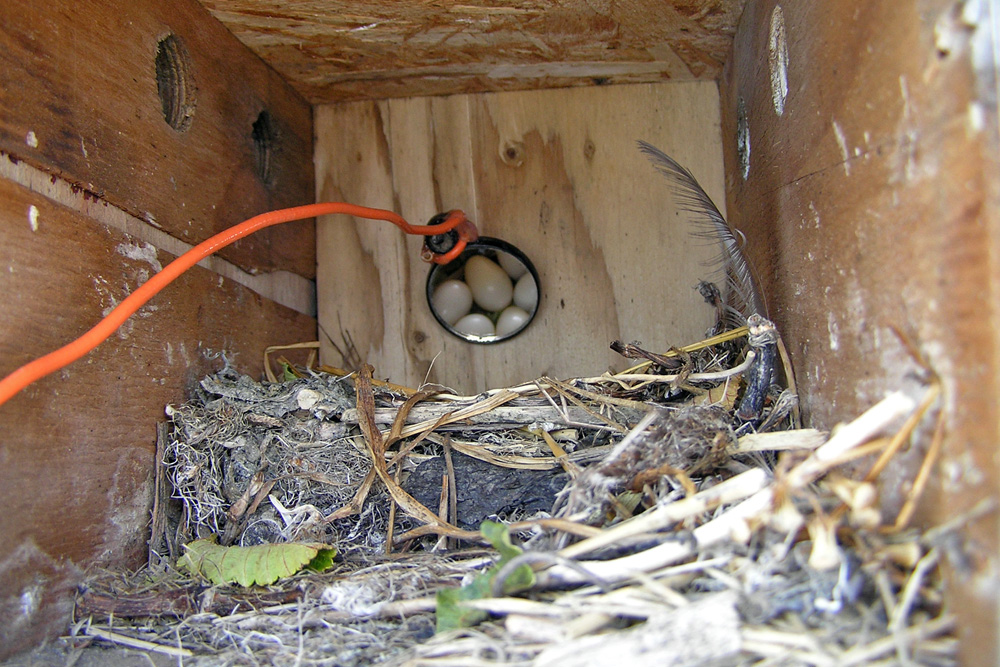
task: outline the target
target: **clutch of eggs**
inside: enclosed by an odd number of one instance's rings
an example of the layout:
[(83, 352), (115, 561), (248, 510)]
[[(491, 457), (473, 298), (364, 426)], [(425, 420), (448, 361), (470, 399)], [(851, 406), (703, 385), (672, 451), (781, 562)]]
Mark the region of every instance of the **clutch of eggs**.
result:
[[(485, 337), (492, 336), (505, 336), (519, 330), (529, 321), (538, 301), (537, 287), (533, 276), (519, 260), (505, 252), (497, 252), (498, 263), (483, 255), (472, 255), (465, 264), (465, 280), (451, 279), (444, 281), (435, 288), (432, 298), (432, 305), (439, 316), (459, 333)], [(489, 317), (479, 313), (470, 313), (473, 303), (486, 312), (499, 313), (495, 327)]]

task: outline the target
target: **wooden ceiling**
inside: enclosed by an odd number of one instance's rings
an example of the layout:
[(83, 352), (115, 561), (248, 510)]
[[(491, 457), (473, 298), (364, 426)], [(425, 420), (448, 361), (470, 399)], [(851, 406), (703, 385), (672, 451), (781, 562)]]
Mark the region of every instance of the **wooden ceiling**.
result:
[(352, 100), (573, 86), (718, 78), (731, 47), (732, 39), (745, 0), (467, 0), (461, 3), (444, 0), (370, 0), (366, 2), (318, 0), (201, 0), (202, 4), (231, 31), (314, 104)]

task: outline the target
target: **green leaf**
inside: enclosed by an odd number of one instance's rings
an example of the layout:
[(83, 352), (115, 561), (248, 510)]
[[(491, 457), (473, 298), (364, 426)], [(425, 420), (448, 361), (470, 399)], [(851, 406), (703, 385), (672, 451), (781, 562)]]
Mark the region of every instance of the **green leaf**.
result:
[(458, 628), (474, 626), (488, 617), (488, 612), (463, 606), (462, 601), (483, 599), (491, 597), (490, 591), (492, 579), (486, 572), (475, 577), (472, 582), (460, 588), (444, 589), (439, 590), (436, 595), (436, 632), (442, 632)]
[(307, 568), (316, 572), (322, 572), (330, 569), (333, 565), (336, 554), (336, 549), (330, 547), (326, 547), (318, 550), (314, 558), (307, 564)]
[[(461, 602), (492, 597), (493, 582), (498, 572), (506, 563), (523, 553), (522, 549), (511, 542), (509, 528), (503, 524), (484, 520), (479, 530), (500, 554), (500, 558), (494, 566), (478, 575), (468, 584), (460, 588), (439, 590), (436, 595), (437, 633), (453, 629), (473, 626), (489, 617), (488, 612), (467, 607)], [(504, 580), (504, 593), (509, 594), (531, 588), (535, 582), (534, 571), (525, 563), (517, 568)]]
[[(481, 524), (480, 531), (483, 535), (499, 553), (501, 557), (494, 568), (486, 573), (494, 573), (504, 566), (509, 561), (523, 553), (523, 549), (512, 544), (508, 527), (504, 524), (490, 521), (485, 521)], [(535, 584), (534, 572), (528, 565), (524, 564), (515, 569), (504, 581), (504, 594), (510, 594), (529, 589)]]
[(186, 552), (179, 561), (179, 566), (194, 575), (202, 575), (214, 584), (237, 583), (245, 587), (253, 585), (268, 585), (308, 567), (317, 571), (322, 571), (332, 566), (336, 550), (324, 544), (296, 543), (258, 545), (249, 547), (225, 547), (217, 544), (213, 537), (191, 542), (185, 546)]
[(288, 363), (280, 362), (283, 369), (283, 380), (286, 382), (295, 380), (299, 377)]
[(511, 542), (509, 528), (504, 524), (487, 520), (482, 522), (479, 530), (482, 534), (501, 555), (501, 560), (500, 565), (509, 560), (523, 553), (522, 549)]

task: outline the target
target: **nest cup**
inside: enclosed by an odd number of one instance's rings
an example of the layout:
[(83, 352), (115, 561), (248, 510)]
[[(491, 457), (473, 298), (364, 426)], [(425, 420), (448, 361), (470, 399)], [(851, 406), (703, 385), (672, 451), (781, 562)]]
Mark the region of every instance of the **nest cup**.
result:
[[(523, 332), (535, 317), (540, 301), (540, 284), (536, 269), (524, 253), (510, 243), (492, 237), (480, 237), (477, 241), (470, 243), (456, 259), (444, 265), (435, 265), (428, 274), (426, 285), (426, 297), (431, 311), (437, 321), (450, 333), (468, 342), (479, 344), (493, 344), (507, 340)], [(510, 281), (510, 301), (507, 300), (504, 276)], [(463, 298), (469, 301), (468, 311), (463, 314)], [(473, 269), (467, 272), (471, 259)]]

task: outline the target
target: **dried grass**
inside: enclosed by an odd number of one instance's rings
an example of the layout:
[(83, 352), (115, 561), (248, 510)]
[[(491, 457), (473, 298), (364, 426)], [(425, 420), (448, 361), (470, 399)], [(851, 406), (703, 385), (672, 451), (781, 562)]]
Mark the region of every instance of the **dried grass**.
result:
[[(168, 411), (172, 426), (161, 440), (163, 487), (171, 489), (174, 505), (162, 498), (148, 566), (140, 573), (95, 575), (78, 601), (76, 634), (168, 653), (184, 665), (597, 665), (615, 662), (644, 665), (754, 665), (955, 664), (954, 621), (944, 608), (939, 565), (970, 515), (923, 534), (907, 527), (921, 485), (897, 517), (882, 517), (873, 481), (893, 453), (933, 414), (940, 387), (932, 376), (920, 396), (897, 392), (831, 435), (795, 428), (794, 395), (773, 387), (759, 420), (736, 419), (739, 384), (754, 358), (732, 334), (657, 357), (631, 345), (622, 348), (651, 360), (620, 373), (566, 381), (550, 378), (468, 397), (375, 384), (366, 372), (338, 375), (297, 368), (298, 379), (282, 383), (256, 383), (227, 368), (202, 382), (201, 395)], [(465, 603), (491, 614), (478, 626), (434, 635), (435, 594), (491, 567), (496, 557), (478, 535), (457, 527), (462, 479), (452, 458), (461, 453), (514, 474), (564, 474), (565, 484), (550, 512), (526, 516), (514, 509), (493, 518), (506, 521), (527, 551), (506, 569), (526, 564), (536, 571), (537, 585), (520, 597), (491, 597)], [(210, 585), (176, 573), (171, 566), (183, 543), (209, 533), (236, 544), (306, 540), (336, 544), (340, 556), (332, 572), (300, 574), (259, 591)], [(446, 453), (450, 457), (440, 499), (425, 507), (407, 491), (407, 476), (421, 462)], [(837, 469), (845, 462), (887, 451), (868, 478), (853, 479)], [(926, 479), (937, 445), (916, 480)], [(503, 569), (493, 589), (503, 591)], [(984, 503), (974, 515), (996, 510)]]

